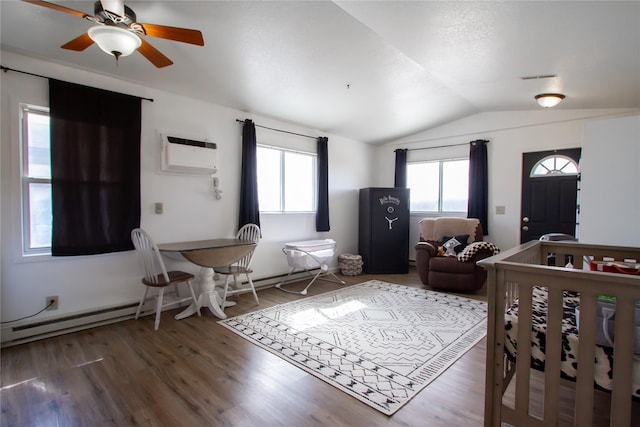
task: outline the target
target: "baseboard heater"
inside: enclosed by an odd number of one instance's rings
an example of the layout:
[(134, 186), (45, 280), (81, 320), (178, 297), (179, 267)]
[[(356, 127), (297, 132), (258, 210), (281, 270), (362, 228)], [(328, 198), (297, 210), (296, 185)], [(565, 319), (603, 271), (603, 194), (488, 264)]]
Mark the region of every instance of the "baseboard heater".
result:
[[(11, 325), (2, 325), (1, 347), (6, 347), (82, 330), (130, 319), (134, 318), (138, 306), (138, 302), (123, 305), (104, 308), (92, 311), (27, 323), (23, 323)], [(151, 312), (152, 309), (145, 304), (143, 313), (147, 312)]]
[[(32, 321), (28, 323), (20, 323), (3, 325), (1, 331), (1, 347), (7, 347), (65, 334), (127, 320), (135, 318), (138, 302), (133, 302), (127, 304), (96, 309), (91, 311), (38, 321)], [(286, 274), (254, 279), (254, 286), (258, 289), (271, 287), (278, 283)], [(154, 312), (154, 301), (150, 300), (146, 302), (141, 313), (143, 316)], [(303, 272), (297, 276), (301, 279), (305, 277)]]

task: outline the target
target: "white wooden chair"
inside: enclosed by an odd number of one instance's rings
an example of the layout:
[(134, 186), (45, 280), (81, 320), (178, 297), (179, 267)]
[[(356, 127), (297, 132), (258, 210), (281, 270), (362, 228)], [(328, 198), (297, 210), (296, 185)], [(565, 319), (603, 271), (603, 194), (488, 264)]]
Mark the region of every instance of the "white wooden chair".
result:
[[(198, 307), (197, 301), (191, 282), (195, 275), (181, 271), (167, 271), (161, 255), (155, 243), (147, 232), (139, 228), (135, 228), (131, 233), (132, 242), (139, 255), (139, 258), (144, 269), (145, 276), (142, 278), (142, 282), (145, 286), (144, 292), (139, 304), (136, 314), (135, 319), (138, 319), (143, 305), (146, 300), (150, 287), (158, 288), (156, 311), (154, 330), (158, 330), (162, 308), (172, 305), (190, 300)], [(180, 297), (178, 291), (178, 284), (185, 282), (187, 285), (190, 293), (190, 297)], [(175, 290), (175, 297), (164, 300), (164, 289), (169, 286), (173, 286)], [(200, 317), (199, 307), (197, 311)]]
[[(228, 266), (215, 268), (214, 271), (219, 274), (226, 275), (222, 300), (226, 303), (227, 296), (232, 295), (236, 295), (245, 291), (239, 287), (237, 277), (243, 275), (246, 277), (248, 284), (257, 304), (259, 304), (259, 300), (252, 280), (250, 275), (253, 271), (250, 267), (251, 260), (255, 249), (233, 264)], [(253, 242), (257, 244), (260, 238), (260, 228), (255, 224), (246, 224), (237, 233), (236, 238), (243, 241)], [(230, 291), (229, 286), (231, 277), (233, 277), (233, 287)]]

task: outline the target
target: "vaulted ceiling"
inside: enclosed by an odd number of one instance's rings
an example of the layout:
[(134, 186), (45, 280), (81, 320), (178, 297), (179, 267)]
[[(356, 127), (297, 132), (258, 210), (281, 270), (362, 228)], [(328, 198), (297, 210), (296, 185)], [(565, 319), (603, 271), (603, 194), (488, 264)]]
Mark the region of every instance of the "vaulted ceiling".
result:
[[(251, 113), (268, 116), (377, 145), (479, 112), (539, 109), (533, 97), (541, 92), (561, 92), (567, 97), (558, 108), (640, 108), (640, 1), (334, 1), (131, 1), (125, 3), (136, 12), (138, 21), (201, 30), (206, 44), (202, 47), (145, 36), (146, 40), (175, 62), (173, 66), (157, 69), (138, 52), (117, 62), (94, 45), (81, 53), (60, 49), (61, 45), (87, 31), (91, 21), (19, 1), (0, 1), (0, 40), (2, 49), (201, 99)], [(93, 15), (94, 1), (51, 1)], [(525, 76), (556, 75), (551, 78), (523, 80)]]

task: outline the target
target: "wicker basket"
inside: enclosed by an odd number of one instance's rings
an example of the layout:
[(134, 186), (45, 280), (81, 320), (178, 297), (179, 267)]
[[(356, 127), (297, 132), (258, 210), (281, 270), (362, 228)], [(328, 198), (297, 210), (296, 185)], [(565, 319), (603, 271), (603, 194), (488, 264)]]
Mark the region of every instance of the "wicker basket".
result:
[(342, 274), (346, 276), (354, 276), (362, 274), (362, 267), (363, 263), (361, 255), (346, 254), (342, 254), (338, 256), (338, 264)]

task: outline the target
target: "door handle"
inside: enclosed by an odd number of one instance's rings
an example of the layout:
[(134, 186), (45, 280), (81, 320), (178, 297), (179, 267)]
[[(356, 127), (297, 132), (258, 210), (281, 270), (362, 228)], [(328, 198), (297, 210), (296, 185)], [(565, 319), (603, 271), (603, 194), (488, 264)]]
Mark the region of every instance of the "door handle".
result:
[(525, 217), (522, 218), (522, 221), (526, 223), (529, 222), (529, 218), (525, 216)]
[(524, 231), (528, 231), (529, 229), (529, 227), (525, 225), (525, 226), (522, 227), (523, 232)]

